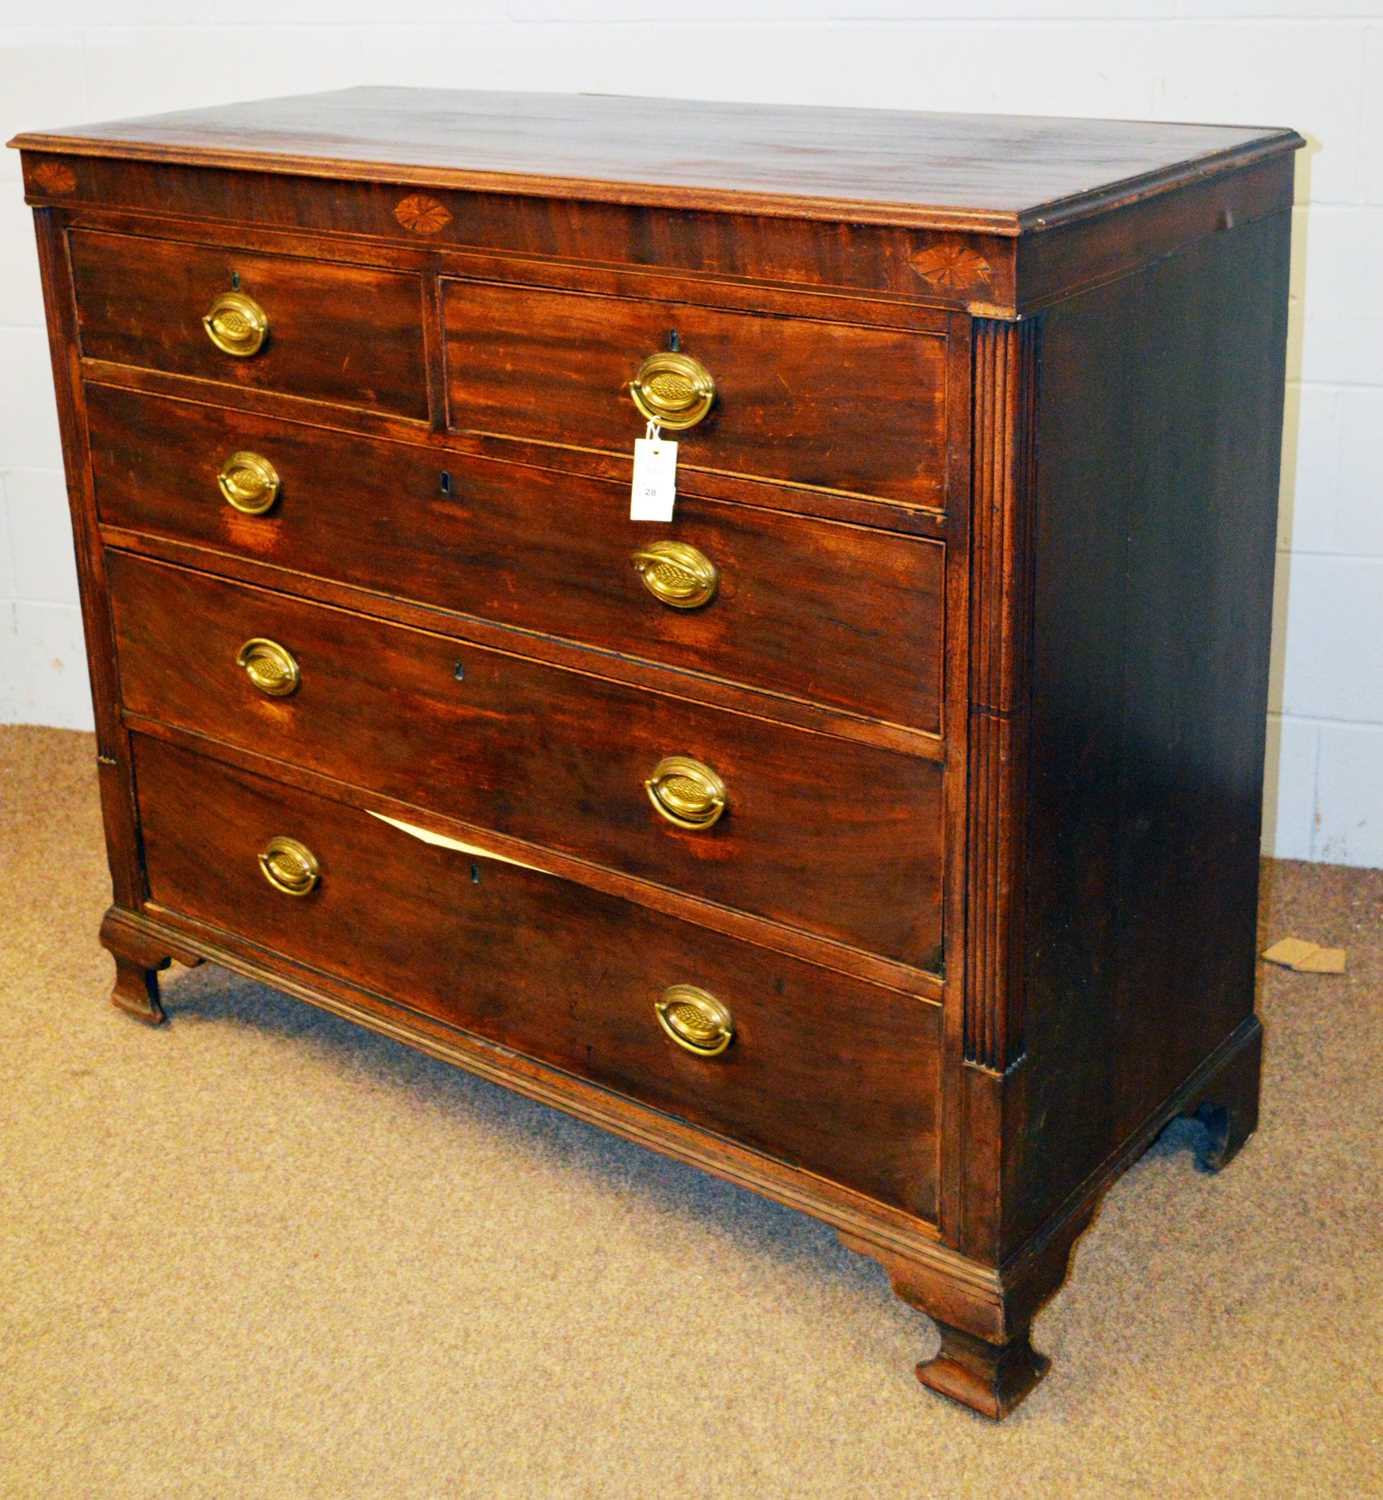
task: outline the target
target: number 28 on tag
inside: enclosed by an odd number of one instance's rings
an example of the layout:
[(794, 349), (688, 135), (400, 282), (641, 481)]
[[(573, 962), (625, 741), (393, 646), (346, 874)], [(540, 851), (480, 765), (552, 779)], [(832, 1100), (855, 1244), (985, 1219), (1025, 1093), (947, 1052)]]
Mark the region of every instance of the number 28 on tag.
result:
[(678, 443), (663, 438), (657, 425), (650, 421), (645, 438), (635, 441), (631, 495), (630, 518), (635, 521), (670, 522), (673, 518), (676, 493), (676, 471)]

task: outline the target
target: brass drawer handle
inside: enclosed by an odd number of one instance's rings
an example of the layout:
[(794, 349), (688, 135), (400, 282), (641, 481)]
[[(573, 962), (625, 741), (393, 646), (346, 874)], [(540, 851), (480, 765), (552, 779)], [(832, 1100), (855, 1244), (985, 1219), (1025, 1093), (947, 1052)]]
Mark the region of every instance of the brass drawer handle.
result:
[(267, 314), (255, 300), (242, 292), (232, 291), (218, 295), (202, 319), (203, 325), (212, 343), (224, 353), (237, 357), (250, 357), (257, 353), (264, 344), (269, 328)]
[(670, 430), (683, 430), (694, 426), (706, 417), (715, 401), (716, 391), (714, 379), (700, 362), (681, 352), (659, 352), (644, 360), (629, 387), (634, 404), (644, 418)]
[(247, 515), (259, 515), (269, 511), (278, 497), (280, 482), (279, 475), (267, 458), (249, 451), (232, 453), (225, 461), (217, 474), (217, 483), (223, 497), (233, 508)]
[(254, 687), (268, 696), (283, 697), (292, 695), (298, 689), (301, 674), (297, 661), (287, 649), (275, 641), (265, 638), (250, 638), (240, 647), (235, 661), (246, 673)]
[(700, 1057), (713, 1057), (725, 1052), (733, 1038), (734, 1026), (732, 1014), (726, 1006), (707, 991), (689, 984), (679, 984), (669, 987), (655, 1004), (655, 1011), (662, 1029), (679, 1047)]
[(647, 590), (662, 603), (677, 609), (688, 610), (697, 608), (709, 602), (717, 592), (719, 576), (717, 567), (695, 547), (674, 540), (659, 540), (634, 552), (631, 559)]
[(263, 876), (274, 888), (287, 895), (298, 897), (306, 896), (316, 888), (320, 879), (320, 867), (317, 858), (303, 843), (286, 836), (272, 837), (258, 855), (258, 863)]
[(708, 829), (718, 821), (726, 810), (727, 794), (723, 781), (711, 768), (693, 758), (681, 755), (672, 755), (661, 760), (645, 785), (651, 803), (662, 817), (679, 827), (694, 830)]

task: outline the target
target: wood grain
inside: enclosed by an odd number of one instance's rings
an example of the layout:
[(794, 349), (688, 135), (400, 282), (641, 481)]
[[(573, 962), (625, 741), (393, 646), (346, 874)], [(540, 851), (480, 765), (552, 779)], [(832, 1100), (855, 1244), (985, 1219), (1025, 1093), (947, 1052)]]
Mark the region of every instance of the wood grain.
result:
[(105, 566), (88, 460), (86, 423), (67, 248), (61, 223), (53, 210), (38, 210), (34, 216), (39, 269), (47, 313), (49, 355), (63, 455), (85, 645), (88, 657), (97, 754), (97, 775), (114, 900), (134, 908), (145, 895), (145, 877), (139, 849), (138, 821), (126, 731), (121, 720), (114, 635), (109, 612)]
[(900, 993), (940, 1003), (946, 989), (942, 977), (826, 938), (689, 895), (547, 847), (319, 773), (243, 746), (236, 746), (144, 716), (126, 714), (129, 732), (163, 741), (201, 757), (212, 759), (257, 777), (264, 778), (490, 850), (495, 855), (698, 926)]
[[(1011, 300), (1017, 241), (985, 231), (959, 234), (856, 222), (847, 227), (810, 218), (781, 218), (740, 211), (665, 209), (653, 212), (630, 204), (440, 188), (434, 194), (452, 216), (425, 244), (446, 265), (448, 255), (475, 249), (521, 255), (538, 265), (573, 264), (588, 272), (602, 264), (664, 269), (804, 290), (833, 289), (965, 307), (979, 289), (991, 303)], [(74, 219), (84, 224), (185, 237), (193, 228), (253, 235), (270, 231), (331, 234), (336, 252), (390, 244), (422, 254), (419, 237), (401, 228), (395, 214), (403, 191), (397, 184), (286, 176), (251, 168), (230, 170), (85, 156), (60, 159), (28, 150), (22, 155), (28, 199), (74, 206)], [(918, 273), (914, 258), (959, 242), (985, 260), (990, 274), (982, 286), (943, 287)], [(55, 197), (38, 176), (41, 166), (56, 159), (75, 173), (74, 192)]]
[[(839, 1181), (925, 1218), (935, 1214), (939, 1010), (594, 893), (553, 877), (427, 845), (354, 809), (141, 738), (136, 754), (152, 897), (163, 905), (329, 972), (345, 974), (388, 998)], [(653, 1002), (673, 983), (697, 984), (724, 1001), (734, 1017), (734, 1040), (722, 1057), (698, 1058), (677, 1049), (657, 1025)], [(303, 841), (321, 861), (320, 886), (304, 899), (280, 894), (261, 876), (256, 855), (279, 832)]]
[(629, 97), (369, 87), (238, 104), (17, 136), (10, 145), (213, 167), (259, 167), (301, 174), (532, 193), (679, 208), (724, 207), (749, 196), (756, 214), (786, 214), (946, 228), (982, 226), (1002, 233), (1065, 221), (1300, 146), (1295, 132), (1259, 128), (764, 105)]
[(975, 370), (972, 463), (973, 474), (969, 653), (970, 687), (967, 842), (967, 925), (965, 945), (964, 1054), (967, 1061), (1001, 1072), (1022, 1052), (1021, 895), (1023, 886), (1022, 791), (1024, 738), (1021, 684), (1030, 630), (1030, 551), (1028, 536), (1031, 501), (1037, 332), (1035, 325), (976, 322), (973, 333)]
[[(472, 645), (114, 553), (108, 560), (126, 710), (254, 749), (390, 796), (925, 968), (940, 938), (940, 769), (936, 764), (536, 664)], [(643, 783), (667, 754), (688, 754), (715, 769), (729, 788), (729, 811), (708, 831), (682, 831), (651, 808)], [(301, 664), (302, 684), (292, 698), (265, 697), (234, 663), (242, 642), (258, 636), (280, 641)], [(837, 787), (869, 787), (871, 796), (844, 803), (831, 796)]]
[(1289, 219), (1283, 215), (1203, 241), (1195, 250), (1051, 311), (1043, 329), (1034, 525), (1034, 587), (1028, 794), (1025, 969), (1027, 1061), (1008, 1100), (1012, 1190), (1005, 1196), (1004, 1249), (1017, 1245), (1224, 1040), (1252, 1018), (1255, 973), (1255, 920), (1287, 302)]
[[(75, 231), (69, 236), (82, 350), (89, 357), (254, 388), (286, 390), (323, 400), (367, 406), (422, 420), (428, 416), (423, 360), (421, 283), (416, 276), (343, 265), (332, 265), (152, 239)], [(247, 359), (228, 355), (213, 346), (200, 322), (216, 295), (230, 290), (235, 276), (241, 289), (262, 304), (271, 327), (263, 350)]]
[[(632, 450), (615, 454), (480, 435), (429, 431), (413, 420), (288, 394), (212, 384), (196, 378), (84, 358), (79, 364), (87, 384), (142, 391), (182, 402), (211, 405), (313, 425), (325, 430), (428, 445), (438, 456), (439, 467), (446, 467), (446, 455), (465, 455), (617, 481), (627, 486), (631, 475)], [(678, 494), (721, 499), (778, 512), (807, 515), (887, 531), (946, 540), (953, 525), (941, 511), (738, 476), (683, 469)], [(952, 459), (948, 493), (956, 494), (959, 482)]]
[(716, 405), (702, 424), (677, 434), (679, 469), (712, 469), (939, 507), (945, 502), (945, 339), (823, 321), (754, 316), (681, 302), (608, 298), (450, 279), (443, 284), (450, 426), (455, 429), (627, 453), (646, 426), (626, 390), (644, 358), (667, 348), (674, 329), (681, 349), (708, 369), (717, 383)]
[[(631, 523), (627, 485), (342, 435), (212, 407), (178, 405), (99, 386), (88, 394), (97, 503), (102, 522), (258, 559), (297, 574), (324, 575), (371, 590), (387, 579), (391, 593), (443, 608), (798, 697), (936, 732), (940, 729), (944, 547), (938, 543), (875, 535), (857, 528), (683, 496), (670, 526)], [(635, 550), (667, 538), (693, 545), (714, 563), (721, 575), (715, 600), (694, 612), (670, 608), (651, 595), (630, 561)], [(280, 499), (265, 515), (245, 516), (220, 499), (214, 475), (231, 452), (251, 450), (269, 459), (281, 479)]]

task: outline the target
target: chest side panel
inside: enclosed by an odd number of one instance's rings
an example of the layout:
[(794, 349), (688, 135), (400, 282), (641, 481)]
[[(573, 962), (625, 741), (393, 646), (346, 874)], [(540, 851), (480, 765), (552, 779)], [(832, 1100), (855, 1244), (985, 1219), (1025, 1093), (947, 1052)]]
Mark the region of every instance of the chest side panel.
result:
[(1010, 1179), (1004, 1235), (1013, 1242), (1032, 1230), (1113, 1153), (1253, 1012), (1257, 883), (1287, 302), (1289, 219), (1286, 214), (1207, 239), (1186, 253), (1051, 310), (1043, 326), (1033, 540), (1034, 559), (1023, 938), (1026, 1064), (1016, 1074), (1007, 1125)]

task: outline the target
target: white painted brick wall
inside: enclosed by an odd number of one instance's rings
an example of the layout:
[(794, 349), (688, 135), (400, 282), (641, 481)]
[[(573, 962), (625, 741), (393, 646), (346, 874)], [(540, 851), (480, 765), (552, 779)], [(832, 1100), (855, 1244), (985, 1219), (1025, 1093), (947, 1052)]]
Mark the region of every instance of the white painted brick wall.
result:
[[(591, 91), (936, 109), (1134, 117), (1296, 126), (1312, 143), (1298, 159), (1298, 208), (1264, 848), (1283, 856), (1383, 866), (1383, 268), (1383, 0), (787, 0), (704, 0), (693, 23), (667, 24), (665, 0), (329, 0), (238, 0), (232, 25), (189, 24), (184, 0), (56, 0), (47, 26), (0, 26), (0, 132), (270, 95), (368, 83)], [(13, 152), (0, 159), (0, 720), (82, 725), (90, 721), (33, 247)], [(253, 55), (253, 87), (246, 67), (208, 65)]]

